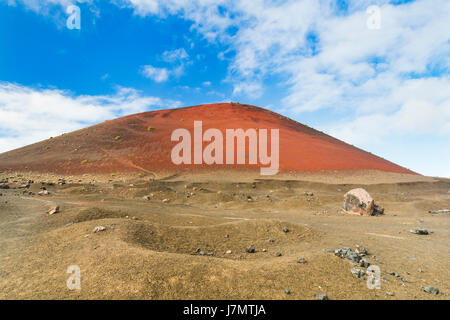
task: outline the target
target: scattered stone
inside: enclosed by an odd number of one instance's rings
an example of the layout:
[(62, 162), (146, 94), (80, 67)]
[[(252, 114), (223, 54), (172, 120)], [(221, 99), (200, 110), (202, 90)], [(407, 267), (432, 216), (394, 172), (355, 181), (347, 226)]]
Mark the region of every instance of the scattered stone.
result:
[(267, 240), (272, 243), (276, 241), (271, 237)]
[(429, 233), (427, 229), (417, 227), (416, 229), (412, 230), (410, 230), (410, 232), (415, 234), (422, 235), (428, 235)]
[(276, 255), (278, 257), (282, 256), (282, 253), (281, 252), (277, 252)]
[(224, 253), (229, 254), (233, 253), (232, 252), (231, 250), (228, 250)]
[(1, 184), (0, 187), (0, 189), (10, 189), (10, 186), (6, 184)]
[(288, 227), (284, 227), (283, 230), (283, 232), (288, 233), (289, 231)]
[[(450, 209), (442, 209), (444, 210), (428, 211), (428, 212), (432, 214), (450, 214)], [(450, 189), (449, 192), (450, 194)]]
[(364, 275), (365, 274), (363, 270), (355, 268), (353, 268), (352, 267), (351, 272), (356, 278), (362, 278)]
[(387, 292), (385, 293), (389, 296), (394, 296), (394, 293), (392, 292)]
[(303, 193), (307, 196), (314, 196), (313, 192), (307, 192), (309, 191)]
[(319, 300), (328, 300), (328, 298), (327, 294), (316, 294), (316, 299)]
[(306, 263), (306, 259), (304, 258), (298, 258), (297, 261), (297, 263), (301, 263), (302, 264)]
[(335, 253), (335, 250), (333, 249), (323, 249), (322, 251), (325, 253)]
[(49, 192), (47, 190), (43, 190), (37, 193), (39, 194), (37, 195), (41, 196), (45, 195), (49, 195)]
[(291, 293), (290, 290), (286, 289), (285, 292), (285, 293), (289, 295)]
[(364, 247), (357, 245), (356, 246), (355, 252), (359, 255), (361, 256), (365, 256), (369, 253), (367, 251)]
[(255, 253), (255, 249), (253, 245), (251, 245), (247, 247), (246, 250), (248, 253)]
[(50, 215), (52, 215), (58, 213), (60, 208), (59, 206), (55, 206), (51, 208), (46, 212)]
[(344, 196), (343, 211), (348, 214), (361, 215), (367, 216), (380, 215), (384, 213), (384, 208), (381, 207), (375, 204), (374, 200), (367, 191), (361, 188), (349, 190)]
[(106, 230), (107, 229), (103, 226), (97, 226), (93, 229), (93, 233), (95, 233)]
[(361, 267), (362, 267), (366, 268), (370, 266), (370, 264), (368, 260), (364, 258), (360, 260), (359, 265)]
[(353, 262), (358, 263), (361, 259), (361, 258), (358, 254), (354, 252), (349, 248), (339, 248), (334, 251), (336, 256), (341, 257), (339, 258), (344, 258)]
[(267, 249), (262, 249), (262, 252), (267, 252)]
[(166, 198), (167, 199), (163, 199), (162, 202), (164, 203), (168, 203), (170, 200)]
[(439, 293), (439, 289), (435, 287), (431, 286), (425, 286), (427, 287), (422, 287), (422, 290), (425, 292), (432, 294), (438, 295)]
[(147, 195), (143, 197), (143, 199), (149, 201), (147, 200), (151, 200), (151, 197)]

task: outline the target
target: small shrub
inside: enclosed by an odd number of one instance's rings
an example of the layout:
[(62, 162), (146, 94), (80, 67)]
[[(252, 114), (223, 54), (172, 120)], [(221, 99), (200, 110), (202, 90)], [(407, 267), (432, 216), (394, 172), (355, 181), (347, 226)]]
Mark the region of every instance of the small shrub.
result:
[(113, 139), (118, 140), (122, 137), (118, 136), (117, 136)]
[(82, 159), (81, 164), (84, 164), (88, 162), (88, 160), (83, 160)]
[(152, 131), (154, 128), (151, 126), (150, 125), (147, 129), (148, 132)]

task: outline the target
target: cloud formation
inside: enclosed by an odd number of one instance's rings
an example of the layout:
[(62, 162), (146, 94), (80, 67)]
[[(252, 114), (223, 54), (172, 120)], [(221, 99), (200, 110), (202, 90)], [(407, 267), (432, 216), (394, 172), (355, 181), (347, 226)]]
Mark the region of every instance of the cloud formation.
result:
[(0, 130), (0, 152), (6, 151), (68, 132), (110, 119), (126, 115), (165, 107), (178, 107), (182, 104), (177, 101), (164, 100), (158, 97), (145, 96), (135, 89), (119, 87), (114, 95), (86, 95), (74, 96), (68, 91), (53, 89), (35, 89), (16, 84), (7, 83), (0, 83), (0, 119), (8, 119), (3, 121)]
[(157, 68), (150, 65), (144, 65), (143, 67), (142, 65), (141, 73), (146, 77), (153, 80), (158, 83), (167, 81), (169, 77), (169, 70), (165, 68)]

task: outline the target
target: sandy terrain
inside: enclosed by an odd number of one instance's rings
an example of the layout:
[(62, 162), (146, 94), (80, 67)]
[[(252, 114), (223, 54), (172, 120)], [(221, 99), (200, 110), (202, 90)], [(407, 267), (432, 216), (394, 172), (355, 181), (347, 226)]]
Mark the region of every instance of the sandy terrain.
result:
[[(223, 175), (219, 172), (195, 176), (183, 174), (153, 177), (149, 174), (63, 176), (59, 175), (6, 172), (0, 174), (0, 180), (7, 180), (12, 189), (0, 190), (0, 294), (2, 299), (244, 299), (315, 299), (316, 294), (325, 293), (331, 299), (449, 299), (450, 285), (450, 223), (448, 214), (430, 214), (429, 210), (450, 209), (450, 180), (375, 171), (332, 172), (288, 173), (267, 179), (258, 179), (250, 174)], [(357, 278), (351, 274), (352, 263), (322, 250), (349, 247), (354, 249), (357, 244), (368, 249), (370, 263), (380, 267), (383, 279), (379, 290), (368, 290), (365, 280)], [(340, 210), (345, 192), (356, 187), (364, 187), (385, 210), (385, 216), (369, 217), (343, 215)], [(81, 270), (81, 290), (69, 290), (66, 286), (68, 265), (78, 265)], [(430, 235), (416, 235), (408, 231), (416, 227), (428, 228)], [(440, 289), (438, 296), (421, 291), (422, 286), (434, 286)], [(60, 205), (60, 212), (51, 216), (45, 212), (55, 205)], [(48, 189), (50, 195), (38, 196), (41, 185)], [(18, 188), (29, 180), (35, 181), (26, 189)], [(245, 252), (248, 245), (255, 246), (256, 253)], [(93, 234), (95, 226), (103, 226), (107, 229)], [(67, 184), (59, 185), (58, 178), (64, 178)], [(296, 263), (299, 257), (306, 259), (306, 263)], [(388, 272), (397, 272), (403, 279), (393, 276)], [(198, 248), (206, 254), (196, 253)]]

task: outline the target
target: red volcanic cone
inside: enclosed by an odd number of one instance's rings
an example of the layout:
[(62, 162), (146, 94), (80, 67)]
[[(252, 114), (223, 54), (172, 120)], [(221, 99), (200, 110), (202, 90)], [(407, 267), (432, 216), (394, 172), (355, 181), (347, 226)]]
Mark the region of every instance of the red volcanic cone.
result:
[[(266, 166), (259, 164), (225, 164), (221, 165), (193, 164), (174, 165), (171, 158), (172, 149), (179, 142), (171, 140), (172, 132), (179, 128), (188, 129), (193, 138), (194, 121), (202, 121), (203, 132), (210, 128), (217, 128), (223, 133), (225, 145), (225, 135), (226, 129), (268, 129), (279, 129), (279, 171), (361, 170), (377, 170), (390, 172), (415, 174), (414, 172), (357, 148), (271, 111), (254, 106), (230, 103), (219, 103), (183, 108), (154, 111), (136, 114), (101, 123), (87, 128), (66, 134), (18, 149), (0, 154), (0, 170), (51, 172), (62, 174), (74, 174), (91, 173), (95, 174), (123, 172), (144, 172), (229, 169), (258, 169)], [(203, 142), (203, 149), (211, 142)], [(268, 134), (269, 146), (270, 152), (270, 134)], [(192, 152), (194, 149), (194, 141), (192, 141)], [(224, 146), (224, 160), (226, 155)]]

